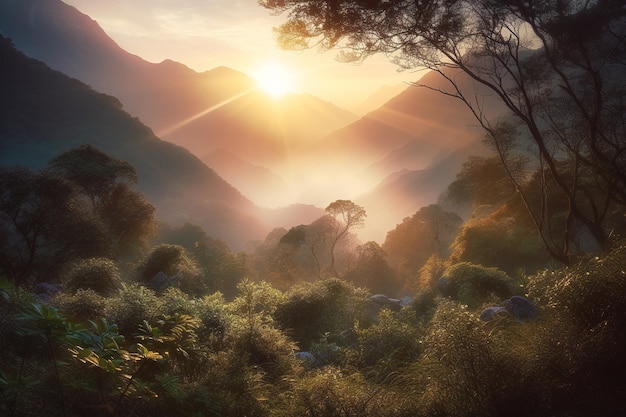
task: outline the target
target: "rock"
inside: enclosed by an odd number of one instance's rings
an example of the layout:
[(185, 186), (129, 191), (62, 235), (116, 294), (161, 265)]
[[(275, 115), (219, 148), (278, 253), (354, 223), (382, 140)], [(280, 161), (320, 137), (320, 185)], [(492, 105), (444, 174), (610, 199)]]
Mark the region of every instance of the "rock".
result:
[(39, 283), (35, 285), (34, 291), (36, 296), (39, 300), (43, 302), (47, 302), (53, 297), (57, 294), (62, 291), (62, 286), (59, 284), (55, 284), (43, 282), (44, 283)]
[(534, 320), (538, 317), (539, 313), (539, 309), (536, 305), (526, 298), (521, 296), (513, 296), (502, 303), (503, 307), (516, 319), (522, 322), (526, 322)]
[(157, 292), (162, 292), (171, 287), (175, 287), (179, 286), (180, 282), (182, 279), (182, 274), (176, 274), (171, 276), (167, 276), (164, 272), (160, 271), (153, 277), (152, 282), (153, 286)]
[(381, 305), (385, 305), (388, 303), (389, 299), (386, 295), (380, 294), (375, 294), (370, 297), (370, 300), (376, 303)]
[(62, 288), (60, 284), (55, 284), (43, 282), (44, 283), (38, 283), (35, 287), (35, 294), (39, 295), (50, 296), (56, 295), (58, 293), (62, 290)]
[(315, 363), (315, 359), (314, 355), (310, 352), (306, 351), (302, 351), (295, 353), (295, 355), (294, 356), (298, 359), (303, 361), (311, 365)]
[(383, 307), (389, 308), (390, 310), (397, 311), (401, 310), (401, 300), (397, 299), (390, 298), (383, 294), (376, 294), (370, 297), (370, 299), (373, 302)]
[(508, 314), (507, 310), (503, 307), (499, 306), (493, 306), (491, 307), (486, 308), (481, 312), (480, 316), (480, 320), (485, 321), (490, 321), (497, 317), (497, 316), (501, 316), (503, 314)]

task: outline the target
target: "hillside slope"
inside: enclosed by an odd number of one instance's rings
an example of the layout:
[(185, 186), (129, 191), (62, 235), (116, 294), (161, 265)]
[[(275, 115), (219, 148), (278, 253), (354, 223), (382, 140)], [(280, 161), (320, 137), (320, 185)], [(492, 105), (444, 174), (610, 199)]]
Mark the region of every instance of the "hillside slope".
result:
[(138, 187), (157, 208), (157, 214), (160, 219), (176, 224), (189, 221), (199, 224), (213, 237), (222, 238), (235, 248), (241, 248), (248, 240), (263, 237), (268, 229), (254, 216), (255, 206), (187, 150), (157, 138), (152, 131), (138, 120), (122, 110), (120, 103), (113, 97), (98, 93), (88, 86), (27, 57), (15, 49), (7, 39), (0, 37), (0, 109), (0, 165), (14, 166), (19, 165), (35, 169), (42, 168), (53, 156), (82, 144), (90, 144), (116, 158), (128, 161), (137, 169), (139, 180)]

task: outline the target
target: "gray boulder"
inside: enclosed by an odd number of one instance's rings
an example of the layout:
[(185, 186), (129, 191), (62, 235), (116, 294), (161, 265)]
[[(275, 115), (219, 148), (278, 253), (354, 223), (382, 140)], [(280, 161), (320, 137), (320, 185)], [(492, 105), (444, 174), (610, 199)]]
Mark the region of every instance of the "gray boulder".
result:
[(301, 360), (306, 363), (311, 365), (315, 363), (315, 359), (314, 355), (310, 352), (306, 351), (301, 351), (294, 354), (294, 355), (297, 359)]
[(480, 320), (483, 321), (490, 321), (494, 319), (499, 316), (501, 316), (504, 314), (508, 315), (508, 314), (507, 310), (503, 307), (499, 306), (491, 306), (493, 307), (488, 307), (483, 310), (480, 315)]
[(162, 292), (171, 287), (178, 287), (182, 278), (182, 274), (176, 274), (171, 276), (167, 276), (164, 272), (160, 271), (154, 276), (152, 280), (152, 284), (154, 288), (157, 292)]
[(371, 301), (380, 306), (388, 308), (394, 311), (399, 311), (401, 308), (401, 300), (387, 297), (386, 295), (382, 294), (376, 294), (370, 297), (370, 301)]
[(62, 286), (59, 284), (55, 284), (43, 282), (35, 285), (34, 292), (38, 300), (42, 302), (49, 302), (51, 298), (52, 298), (56, 295), (62, 291)]
[(502, 303), (503, 307), (517, 320), (521, 322), (526, 322), (535, 320), (539, 315), (540, 312), (538, 307), (532, 302), (526, 298), (522, 296), (513, 296)]

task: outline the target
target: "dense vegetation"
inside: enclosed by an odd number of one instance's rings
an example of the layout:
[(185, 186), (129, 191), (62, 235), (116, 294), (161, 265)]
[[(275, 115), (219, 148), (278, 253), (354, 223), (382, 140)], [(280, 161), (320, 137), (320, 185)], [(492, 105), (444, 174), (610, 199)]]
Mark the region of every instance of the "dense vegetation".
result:
[[(425, 207), (390, 232), (383, 247), (372, 241), (360, 245), (351, 231), (365, 220), (364, 209), (345, 199), (330, 204), (321, 220), (287, 230), (277, 229), (247, 253), (233, 254), (225, 243), (211, 238), (199, 227), (188, 223), (178, 228), (156, 223), (150, 204), (132, 187), (136, 177), (133, 167), (86, 145), (57, 156), (40, 172), (3, 167), (0, 209), (3, 229), (0, 301), (0, 412), (8, 416), (254, 416), (484, 416), (511, 415), (555, 416), (624, 415), (626, 384), (620, 376), (626, 371), (626, 245), (616, 240), (609, 252), (581, 257), (574, 266), (549, 268), (548, 257), (524, 273), (526, 258), (511, 258), (517, 249), (503, 244), (507, 229), (485, 225), (471, 232), (478, 219), (461, 224), (459, 217), (436, 206)], [(511, 242), (534, 247), (531, 238), (517, 233)], [(483, 234), (482, 251), (470, 250), (476, 233)], [(525, 312), (514, 309), (518, 300), (528, 300), (533, 309)], [(486, 223), (502, 218), (487, 210)], [(378, 294), (409, 295), (400, 301)], [(503, 253), (492, 260), (485, 253)]]
[[(390, 53), (404, 66), (425, 65), (451, 82), (446, 93), (465, 101), (486, 132), (493, 156), (469, 158), (439, 203), (420, 208), (387, 233), (384, 243), (360, 242), (354, 232), (366, 222), (367, 210), (347, 199), (329, 203), (324, 215), (310, 223), (272, 231), (263, 241), (251, 242), (246, 252), (237, 253), (192, 223), (174, 226), (157, 222), (153, 205), (135, 187), (138, 177), (134, 166), (88, 145), (62, 152), (41, 169), (1, 167), (0, 174), (0, 414), (10, 416), (497, 416), (626, 416), (626, 316), (625, 167), (623, 81), (625, 14), (622, 2), (452, 0), (443, 2), (261, 1), (268, 8), (290, 12), (289, 21), (278, 30), (284, 43), (305, 47), (313, 38), (326, 47), (347, 46), (358, 59), (376, 52)], [(510, 116), (492, 121), (455, 81), (462, 75), (469, 76), (504, 101)], [(520, 31), (522, 27), (539, 44), (531, 54)], [(461, 205), (471, 208), (471, 218), (464, 220), (453, 211)], [(582, 22), (591, 30), (584, 33), (575, 28)]]

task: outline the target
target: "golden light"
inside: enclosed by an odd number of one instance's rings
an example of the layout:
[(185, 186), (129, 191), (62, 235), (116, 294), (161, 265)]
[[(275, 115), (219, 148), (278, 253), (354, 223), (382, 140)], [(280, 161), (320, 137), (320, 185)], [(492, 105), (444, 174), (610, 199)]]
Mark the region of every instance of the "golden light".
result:
[(293, 87), (294, 77), (286, 66), (276, 63), (270, 63), (258, 69), (253, 75), (257, 82), (258, 87), (273, 97), (279, 97), (290, 91)]

